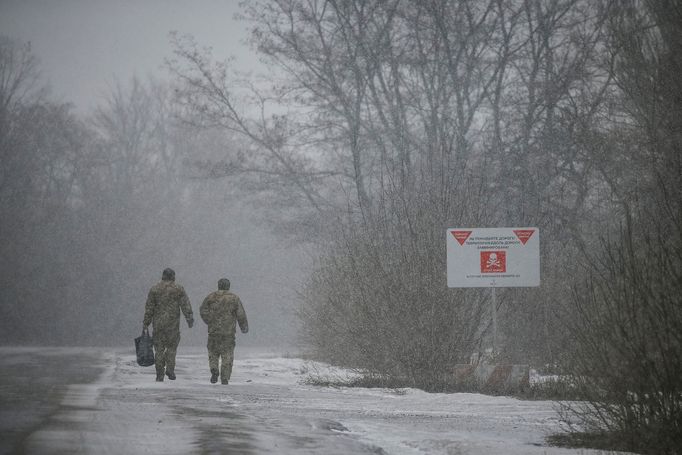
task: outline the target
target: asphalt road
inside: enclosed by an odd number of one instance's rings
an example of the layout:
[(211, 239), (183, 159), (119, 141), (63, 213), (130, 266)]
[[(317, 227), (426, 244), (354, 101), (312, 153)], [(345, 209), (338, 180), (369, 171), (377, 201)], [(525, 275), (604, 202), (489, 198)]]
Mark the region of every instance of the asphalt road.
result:
[(291, 415), (287, 410), (268, 406), (271, 399), (290, 396), (290, 390), (276, 383), (255, 382), (242, 374), (241, 384), (209, 384), (205, 354), (202, 350), (178, 355), (177, 380), (156, 383), (153, 367), (144, 368), (137, 366), (130, 352), (91, 349), (27, 348), (0, 348), (0, 453), (54, 454), (91, 453), (103, 454), (146, 453), (180, 454), (193, 453), (207, 454), (218, 453), (252, 454), (269, 453), (381, 453), (380, 449), (362, 443), (344, 433), (342, 425), (321, 415)]
[(98, 378), (104, 366), (101, 357), (101, 350), (80, 349), (76, 352), (72, 349), (38, 348), (23, 348), (0, 348), (0, 453), (25, 453), (25, 441), (32, 433), (41, 427), (56, 413), (60, 410), (62, 400), (72, 384), (92, 382)]

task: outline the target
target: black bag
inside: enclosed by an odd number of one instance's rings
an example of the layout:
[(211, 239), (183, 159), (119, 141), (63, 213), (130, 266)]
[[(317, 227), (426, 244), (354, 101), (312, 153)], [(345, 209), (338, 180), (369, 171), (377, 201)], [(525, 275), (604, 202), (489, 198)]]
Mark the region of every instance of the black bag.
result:
[(135, 338), (135, 345), (137, 357), (137, 361), (138, 365), (143, 366), (149, 366), (154, 365), (155, 362), (153, 346), (153, 340), (149, 333), (147, 328), (144, 328), (140, 337)]

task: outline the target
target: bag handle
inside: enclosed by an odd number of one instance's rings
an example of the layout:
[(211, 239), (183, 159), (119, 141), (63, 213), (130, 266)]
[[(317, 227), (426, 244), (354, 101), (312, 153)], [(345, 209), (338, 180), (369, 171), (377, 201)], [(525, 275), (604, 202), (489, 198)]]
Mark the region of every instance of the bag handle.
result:
[(146, 333), (147, 336), (149, 336), (148, 327), (143, 327), (142, 332), (143, 337)]

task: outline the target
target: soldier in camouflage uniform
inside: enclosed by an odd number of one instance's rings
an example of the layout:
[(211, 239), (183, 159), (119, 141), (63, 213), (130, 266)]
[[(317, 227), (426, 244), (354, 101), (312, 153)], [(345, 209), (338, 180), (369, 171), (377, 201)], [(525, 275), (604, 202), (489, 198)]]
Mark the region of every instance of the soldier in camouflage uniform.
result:
[(153, 342), (155, 350), (156, 381), (164, 381), (164, 373), (172, 380), (177, 379), (174, 372), (176, 353), (180, 338), (180, 312), (182, 311), (189, 327), (193, 326), (194, 321), (191, 305), (183, 287), (175, 283), (175, 273), (172, 269), (168, 268), (162, 272), (162, 280), (150, 289), (146, 303), (143, 324), (144, 329), (151, 323), (153, 327)]
[(235, 343), (236, 323), (238, 322), (242, 333), (248, 333), (248, 323), (246, 315), (239, 297), (230, 291), (230, 282), (227, 278), (223, 278), (218, 281), (218, 290), (208, 295), (203, 302), (200, 308), (200, 316), (208, 326), (208, 346), (209, 366), (211, 373), (210, 383), (216, 383), (220, 372), (221, 384), (228, 384), (231, 375)]

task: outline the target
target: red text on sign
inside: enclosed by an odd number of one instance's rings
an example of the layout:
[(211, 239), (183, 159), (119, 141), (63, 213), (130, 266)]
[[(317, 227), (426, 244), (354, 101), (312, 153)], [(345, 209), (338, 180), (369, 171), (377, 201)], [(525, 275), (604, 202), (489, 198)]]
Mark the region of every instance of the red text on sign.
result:
[(528, 241), (535, 231), (536, 230), (515, 230), (513, 231), (521, 242), (525, 245), (527, 241)]
[(464, 243), (468, 238), (472, 232), (473, 231), (451, 231), (451, 232), (454, 237), (458, 242), (461, 245), (465, 244)]

